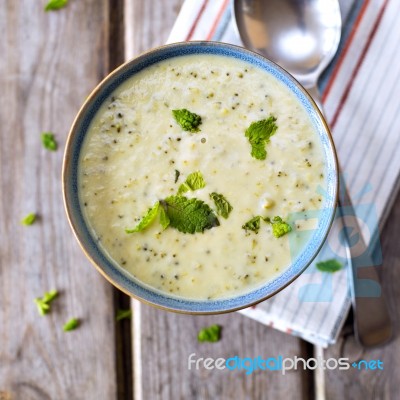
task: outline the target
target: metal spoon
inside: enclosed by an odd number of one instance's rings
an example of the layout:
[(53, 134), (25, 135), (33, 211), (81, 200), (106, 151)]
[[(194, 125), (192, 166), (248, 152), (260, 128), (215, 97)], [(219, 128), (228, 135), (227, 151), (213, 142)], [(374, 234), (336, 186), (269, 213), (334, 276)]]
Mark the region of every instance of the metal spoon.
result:
[(264, 55), (278, 64), (291, 73), (310, 93), (319, 104), (319, 94), (317, 88), (317, 82), (321, 73), (329, 64), (337, 51), (341, 34), (341, 17), (338, 0), (235, 0), (234, 5), (235, 18), (240, 37), (246, 47)]
[[(338, 48), (341, 34), (341, 15), (338, 0), (233, 0), (234, 17), (239, 35), (243, 43), (246, 47), (263, 55), (275, 62), (292, 74), (308, 91), (323, 113), (320, 96), (317, 86), (319, 76), (332, 60)], [(364, 347), (371, 347), (381, 345), (389, 340), (392, 335), (392, 326), (387, 307), (382, 295), (378, 297), (360, 297), (361, 286), (366, 283), (381, 284), (376, 267), (360, 268), (355, 268), (352, 262), (352, 300), (354, 313), (354, 329), (357, 340)], [(359, 241), (356, 246), (348, 247), (351, 260), (355, 259), (360, 253), (360, 248), (366, 249), (356, 216), (352, 211), (346, 218), (346, 226), (351, 226), (353, 230), (352, 235), (359, 233)], [(343, 195), (341, 206), (352, 207), (348, 193), (343, 183), (342, 187)], [(348, 243), (352, 243), (348, 236)]]

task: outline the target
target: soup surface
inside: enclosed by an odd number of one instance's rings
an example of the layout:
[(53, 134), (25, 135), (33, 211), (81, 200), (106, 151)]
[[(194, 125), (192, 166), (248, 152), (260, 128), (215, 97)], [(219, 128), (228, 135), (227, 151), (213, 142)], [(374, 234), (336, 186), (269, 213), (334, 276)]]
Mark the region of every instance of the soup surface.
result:
[(80, 156), (79, 167), (79, 196), (85, 219), (105, 252), (115, 262), (143, 283), (174, 296), (204, 300), (230, 297), (254, 289), (283, 272), (295, 257), (289, 241), (301, 227), (290, 222), (290, 214), (321, 209), (324, 201), (317, 187), (325, 188), (325, 168), (321, 144), (309, 117), (294, 95), (270, 74), (248, 63), (219, 55), (188, 55), (163, 61), (138, 73), (118, 87), (96, 114), (88, 130)]

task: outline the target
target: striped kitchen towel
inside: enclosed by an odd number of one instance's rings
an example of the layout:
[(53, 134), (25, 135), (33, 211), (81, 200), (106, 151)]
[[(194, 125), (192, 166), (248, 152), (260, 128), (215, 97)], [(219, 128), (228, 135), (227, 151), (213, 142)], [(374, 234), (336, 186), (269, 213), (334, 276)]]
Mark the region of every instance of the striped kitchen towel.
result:
[[(319, 81), (324, 110), (334, 138), (339, 158), (364, 238), (370, 244), (385, 220), (399, 185), (400, 157), (400, 103), (397, 95), (400, 91), (400, 69), (396, 67), (396, 60), (400, 55), (400, 24), (396, 21), (400, 11), (400, 2), (396, 0), (340, 0), (343, 23), (342, 38), (338, 54)], [(345, 244), (341, 240), (343, 218), (337, 218), (325, 244), (314, 263), (294, 282), (278, 294), (256, 306), (239, 312), (265, 324), (298, 336), (315, 344), (325, 346), (335, 342), (349, 310), (351, 303), (348, 286), (349, 261), (346, 256)], [(169, 37), (168, 42), (195, 40), (215, 40), (241, 45), (232, 19), (231, 2), (227, 0), (186, 0)], [(319, 271), (316, 267), (316, 263), (331, 258), (340, 259), (347, 268), (333, 274)], [(375, 262), (379, 265), (379, 252), (375, 252), (378, 256)], [(344, 209), (342, 215), (351, 211)]]

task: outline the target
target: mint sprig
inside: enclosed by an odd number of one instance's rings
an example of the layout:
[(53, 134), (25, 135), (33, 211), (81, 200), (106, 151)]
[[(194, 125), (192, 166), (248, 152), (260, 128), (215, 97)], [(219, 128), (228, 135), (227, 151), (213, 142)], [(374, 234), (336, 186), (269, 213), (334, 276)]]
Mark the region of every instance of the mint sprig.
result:
[(261, 216), (255, 216), (245, 223), (242, 227), (242, 229), (253, 231), (253, 232), (258, 233), (261, 223)]
[(277, 216), (276, 215), (273, 219), (267, 218), (264, 220), (272, 225), (273, 235), (277, 238), (278, 238), (292, 231), (292, 229), (290, 225), (284, 221), (283, 221), (281, 217)]
[(160, 223), (163, 229), (165, 230), (170, 224), (170, 219), (165, 210), (163, 207), (159, 207), (160, 213)]
[(276, 131), (278, 127), (275, 123), (277, 118), (271, 115), (269, 118), (254, 122), (246, 129), (245, 134), (249, 141), (251, 146), (251, 156), (259, 160), (263, 160), (266, 159), (267, 153), (265, 147), (268, 142), (270, 138)]
[(226, 219), (229, 215), (230, 213), (233, 209), (232, 205), (228, 202), (224, 196), (215, 192), (210, 193), (210, 197), (214, 202), (215, 205), (217, 209), (217, 214), (222, 216), (222, 217)]
[(200, 330), (197, 337), (199, 342), (217, 342), (220, 340), (222, 327), (221, 326), (217, 324), (213, 324), (213, 325), (204, 328)]
[(159, 208), (160, 203), (158, 201), (150, 208), (149, 208), (147, 212), (141, 220), (134, 228), (130, 229), (125, 229), (125, 232), (129, 234), (131, 233), (140, 232), (146, 229), (155, 219), (158, 214)]
[(322, 272), (326, 272), (333, 273), (338, 271), (342, 269), (343, 267), (342, 263), (335, 259), (330, 259), (328, 260), (319, 262), (316, 264), (316, 268)]
[(211, 208), (204, 202), (195, 198), (189, 199), (180, 195), (168, 197), (164, 200), (157, 201), (147, 212), (140, 222), (132, 229), (126, 229), (125, 232), (129, 234), (143, 231), (155, 220), (158, 214), (161, 226), (165, 229), (169, 226), (178, 230), (184, 233), (204, 232), (205, 229), (209, 229), (219, 225), (218, 219)]
[(219, 221), (211, 208), (204, 202), (195, 198), (190, 199), (179, 195), (171, 196), (159, 202), (163, 208), (170, 221), (169, 226), (174, 228), (183, 233), (187, 233), (204, 232), (204, 230), (219, 226)]
[(53, 290), (49, 292), (45, 292), (45, 293), (42, 298), (38, 298), (34, 299), (34, 301), (37, 307), (39, 314), (43, 316), (44, 315), (49, 313), (50, 312), (50, 308), (51, 302), (58, 296), (58, 292), (57, 290)]
[(41, 137), (42, 143), (44, 148), (50, 151), (56, 151), (58, 147), (58, 146), (53, 133), (51, 132), (42, 132)]
[(197, 114), (193, 113), (186, 109), (175, 109), (177, 110), (172, 110), (172, 113), (176, 121), (181, 127), (184, 131), (197, 132), (201, 130), (197, 127), (202, 123), (201, 117)]
[(21, 224), (25, 225), (26, 226), (32, 225), (36, 220), (37, 219), (37, 215), (35, 213), (31, 213), (27, 215), (21, 220)]
[(205, 187), (206, 185), (205, 181), (201, 172), (199, 170), (188, 175), (185, 181), (185, 182), (180, 185), (178, 190), (178, 194), (182, 194), (188, 191), (193, 191), (198, 190)]
[(79, 326), (79, 320), (76, 318), (71, 318), (70, 320), (66, 322), (63, 326), (63, 331), (66, 332), (74, 330)]
[(60, 9), (64, 7), (68, 4), (68, 0), (50, 0), (46, 5), (44, 9), (47, 13), (47, 11), (52, 11)]

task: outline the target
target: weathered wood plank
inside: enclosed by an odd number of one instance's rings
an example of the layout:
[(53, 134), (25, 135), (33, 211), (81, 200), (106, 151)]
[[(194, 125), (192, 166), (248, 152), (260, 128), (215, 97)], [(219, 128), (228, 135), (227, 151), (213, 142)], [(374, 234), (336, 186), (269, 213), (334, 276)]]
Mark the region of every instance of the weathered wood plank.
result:
[[(6, 399), (112, 399), (116, 397), (114, 318), (112, 288), (89, 264), (77, 244), (67, 223), (62, 203), (61, 184), (62, 151), (70, 125), (81, 104), (90, 91), (108, 71), (109, 3), (93, 0), (71, 1), (66, 8), (56, 12), (44, 13), (43, 8), (45, 1), (8, 1), (0, 8), (0, 29), (2, 33), (0, 44), (0, 79), (2, 91), (0, 98), (0, 185), (0, 238), (0, 392)], [(44, 317), (38, 315), (33, 299), (54, 287), (61, 292), (50, 314)], [(54, 153), (43, 150), (39, 133), (45, 130), (55, 131), (60, 149)], [(71, 317), (79, 317), (82, 323), (78, 330), (67, 333), (62, 332), (62, 324)], [(28, 212), (38, 212), (40, 220), (31, 227), (21, 226), (19, 220)]]
[(130, 0), (125, 0), (125, 51), (126, 59), (131, 58), (149, 49), (165, 44), (182, 4), (185, 0), (170, 0), (166, 1), (160, 0), (148, 0), (144, 1)]
[[(136, 387), (136, 393), (143, 393), (143, 399), (233, 399), (246, 399), (251, 400), (271, 398), (310, 399), (313, 392), (312, 381), (309, 371), (294, 371), (282, 376), (281, 371), (265, 371), (259, 370), (247, 375), (245, 370), (235, 371), (213, 369), (208, 370), (203, 366), (196, 369), (194, 363), (189, 371), (188, 362), (189, 356), (194, 353), (193, 359), (212, 357), (214, 359), (221, 357), (227, 359), (234, 356), (255, 358), (259, 356), (263, 358), (282, 356), (287, 357), (310, 357), (310, 347), (300, 340), (283, 334), (238, 314), (230, 314), (215, 316), (191, 316), (171, 314), (142, 305), (140, 326), (141, 338), (141, 364), (135, 363), (136, 367), (141, 369), (142, 382), (135, 382), (140, 388)], [(216, 322), (223, 326), (223, 337), (219, 343), (197, 343), (197, 334), (200, 329)]]
[[(131, 325), (129, 320), (125, 320), (115, 325), (116, 361), (117, 387), (117, 398), (120, 400), (133, 400), (132, 341), (132, 334)], [(124, 26), (124, 1), (117, 1), (109, 0), (110, 8), (110, 22), (108, 39), (109, 57), (109, 71), (113, 70), (123, 63), (125, 59)], [(130, 297), (114, 287), (114, 305), (116, 310), (130, 308)]]
[[(199, 369), (188, 370), (188, 358), (191, 353), (196, 353), (196, 357), (221, 357), (228, 358), (235, 355), (242, 357), (264, 357), (281, 355), (289, 357), (294, 355), (306, 357), (310, 355), (312, 349), (299, 340), (266, 327), (235, 313), (221, 316), (191, 316), (179, 315), (157, 310), (134, 301), (134, 359), (135, 393), (137, 399), (257, 399), (272, 398), (309, 399), (313, 389), (310, 373), (293, 373), (283, 376), (278, 372), (259, 371), (247, 376), (244, 371), (239, 372)], [(126, 1), (125, 30), (126, 57), (130, 58), (146, 50), (165, 43), (183, 0), (178, 0), (166, 2), (159, 0), (140, 2), (130, 0)], [(213, 344), (197, 344), (197, 333), (200, 328), (213, 323), (218, 323), (224, 325), (224, 335), (221, 342)]]
[(399, 399), (399, 379), (400, 339), (398, 335), (400, 320), (399, 306), (400, 298), (400, 291), (398, 283), (400, 278), (400, 249), (398, 242), (400, 235), (400, 195), (399, 193), (392, 209), (381, 237), (381, 242), (384, 261), (382, 271), (383, 285), (382, 289), (389, 306), (390, 315), (394, 324), (394, 336), (393, 341), (384, 347), (363, 351), (355, 344), (353, 336), (348, 336), (344, 339), (342, 338), (337, 345), (330, 347), (325, 353), (325, 359), (332, 357), (349, 357), (352, 362), (360, 359), (371, 360), (380, 359), (383, 363), (383, 370), (361, 370), (353, 369), (342, 371), (327, 371), (326, 378), (327, 388), (327, 398), (331, 400), (339, 399), (366, 400)]

